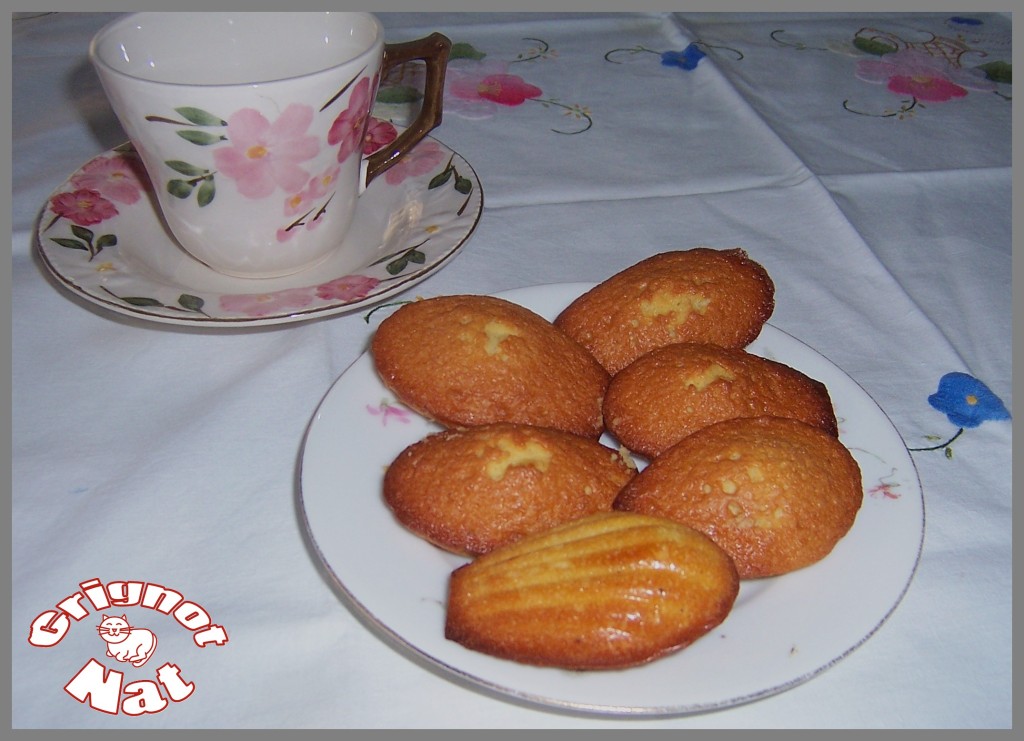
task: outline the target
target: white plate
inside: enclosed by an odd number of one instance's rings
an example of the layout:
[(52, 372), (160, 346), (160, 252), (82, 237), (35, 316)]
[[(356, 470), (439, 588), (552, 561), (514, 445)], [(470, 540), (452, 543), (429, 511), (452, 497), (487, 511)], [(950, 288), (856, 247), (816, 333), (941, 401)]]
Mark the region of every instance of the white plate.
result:
[(54, 199), (80, 189), (84, 170), (100, 160), (120, 157), (138, 159), (129, 144), (115, 148), (86, 163), (50, 196), (40, 218), (36, 246), (48, 270), (72, 292), (94, 304), (121, 314), (159, 322), (205, 327), (280, 324), (353, 311), (406, 290), (437, 270), (467, 242), (482, 213), (483, 197), (478, 177), (465, 159), (430, 136), (417, 147), (430, 146), (437, 166), (425, 174), (409, 175), (399, 183), (388, 182), (387, 173), (373, 180), (360, 198), (353, 225), (335, 254), (313, 268), (282, 278), (255, 280), (222, 275), (186, 254), (168, 233), (151, 192), (130, 203), (109, 198), (100, 222), (77, 224), (55, 212)]
[[(551, 707), (582, 712), (633, 715), (684, 714), (728, 707), (776, 694), (814, 677), (858, 647), (880, 627), (902, 598), (916, 568), (924, 533), (923, 499), (916, 471), (903, 441), (884, 413), (854, 380), (809, 347), (769, 325), (748, 350), (793, 366), (828, 386), (839, 420), (841, 437), (863, 469), (864, 501), (853, 528), (828, 557), (811, 567), (779, 577), (742, 583), (733, 611), (718, 628), (680, 652), (640, 667), (616, 671), (576, 672), (526, 666), (476, 653), (443, 638), (448, 574), (465, 560), (444, 552), (406, 531), (392, 516), (380, 497), (383, 469), (406, 447), (438, 427), (398, 405), (378, 380), (370, 356), (362, 355), (332, 386), (310, 424), (302, 457), (301, 502), (311, 539), (354, 611), (402, 650), (411, 651), (437, 669), (487, 691)], [(499, 294), (550, 319), (591, 284), (560, 284), (520, 289)]]

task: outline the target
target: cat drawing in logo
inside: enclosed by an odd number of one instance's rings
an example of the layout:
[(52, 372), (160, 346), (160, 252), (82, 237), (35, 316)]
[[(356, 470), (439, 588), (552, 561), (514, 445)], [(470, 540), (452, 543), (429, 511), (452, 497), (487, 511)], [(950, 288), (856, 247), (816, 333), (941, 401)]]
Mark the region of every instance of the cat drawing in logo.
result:
[(112, 657), (121, 662), (131, 663), (134, 667), (141, 667), (152, 656), (157, 644), (157, 636), (152, 632), (143, 628), (132, 628), (129, 624), (126, 616), (114, 617), (103, 615), (101, 623), (97, 628), (99, 635), (107, 644), (107, 650), (106, 655)]

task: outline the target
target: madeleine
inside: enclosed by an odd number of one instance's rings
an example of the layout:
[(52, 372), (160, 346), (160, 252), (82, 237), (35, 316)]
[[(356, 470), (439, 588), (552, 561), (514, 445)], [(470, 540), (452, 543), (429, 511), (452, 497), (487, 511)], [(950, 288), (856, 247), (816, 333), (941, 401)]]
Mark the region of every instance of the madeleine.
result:
[(603, 431), (602, 401), (610, 376), (585, 348), (538, 314), (509, 301), (495, 297), (476, 295), (458, 295), (430, 298), (405, 304), (380, 324), (372, 340), (371, 351), (376, 369), (384, 385), (409, 407), (449, 428), (506, 421), (554, 428), (597, 439)]

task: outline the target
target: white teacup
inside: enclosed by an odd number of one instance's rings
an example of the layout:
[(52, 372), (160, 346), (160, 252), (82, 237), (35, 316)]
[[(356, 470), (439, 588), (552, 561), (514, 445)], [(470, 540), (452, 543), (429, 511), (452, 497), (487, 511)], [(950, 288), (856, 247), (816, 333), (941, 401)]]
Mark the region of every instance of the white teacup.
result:
[[(158, 12), (127, 14), (98, 31), (88, 52), (114, 111), (144, 163), (169, 230), (186, 251), (218, 272), (246, 278), (278, 277), (316, 265), (339, 247), (352, 221), (358, 196), (372, 179), (396, 162), (441, 121), (443, 82), (451, 42), (441, 34), (402, 44), (385, 44), (382, 25), (372, 14), (340, 12)], [(421, 115), (389, 146), (367, 157), (363, 153), (363, 138), (380, 78), (390, 66), (415, 59), (426, 62), (427, 78)]]

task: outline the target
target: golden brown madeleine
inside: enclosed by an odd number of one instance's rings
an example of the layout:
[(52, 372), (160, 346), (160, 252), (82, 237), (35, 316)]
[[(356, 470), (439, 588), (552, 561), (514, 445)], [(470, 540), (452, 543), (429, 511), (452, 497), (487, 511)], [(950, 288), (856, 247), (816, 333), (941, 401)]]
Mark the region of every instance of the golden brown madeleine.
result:
[(400, 522), (416, 534), (449, 551), (470, 555), (486, 553), (528, 535), (598, 511), (610, 511), (617, 493), (637, 473), (632, 461), (597, 441), (555, 429), (505, 423), (498, 423), (436, 433), (406, 448), (389, 467), (384, 478), (383, 493), (385, 501)]
[(755, 339), (774, 310), (774, 284), (763, 267), (739, 248), (721, 250), (700, 247), (687, 250), (662, 253), (646, 259), (612, 276), (579, 297), (563, 310), (554, 323), (590, 351), (612, 375), (641, 355), (658, 347), (677, 342), (705, 342), (731, 347), (744, 347)]
[(383, 383), (404, 403), (425, 416), (447, 426), (470, 426), (498, 422), (513, 422), (561, 429), (587, 437), (598, 438), (603, 430), (601, 406), (609, 376), (589, 352), (540, 315), (502, 298), (477, 295), (459, 295), (430, 298), (405, 304), (380, 324), (371, 343), (372, 358)]
[(677, 343), (654, 350), (642, 356), (614, 376), (606, 392), (603, 407), (606, 427), (626, 448), (651, 459), (693, 432), (716, 422), (736, 417), (776, 416), (794, 418), (819, 427), (832, 435), (838, 435), (837, 423), (830, 396), (824, 384), (787, 365), (757, 356), (744, 350), (703, 343)]
[(619, 512), (594, 514), (527, 538), (483, 556), (453, 572), (450, 580), (445, 636), (473, 650), (522, 663), (578, 670), (620, 668), (644, 663), (684, 647), (720, 624), (730, 611), (738, 593), (738, 575), (730, 558), (712, 541), (696, 531), (664, 519)]
[(860, 468), (852, 456), (838, 439), (820, 429), (789, 418), (761, 417), (729, 419), (699, 430), (665, 451), (624, 487), (615, 503), (616, 509), (670, 518), (706, 533), (732, 556), (742, 579), (782, 574), (810, 565), (825, 557), (852, 527), (863, 498)]

